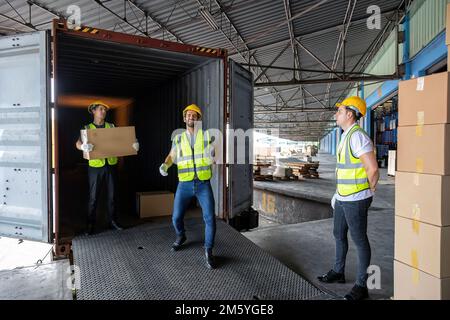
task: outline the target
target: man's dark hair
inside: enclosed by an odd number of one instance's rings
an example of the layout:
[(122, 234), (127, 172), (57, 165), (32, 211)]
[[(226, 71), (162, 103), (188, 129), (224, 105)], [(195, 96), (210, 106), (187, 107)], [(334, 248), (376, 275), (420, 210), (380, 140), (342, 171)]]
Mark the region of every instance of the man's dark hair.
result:
[(358, 121), (361, 119), (361, 114), (349, 108), (346, 108), (347, 111), (351, 112), (357, 122)]

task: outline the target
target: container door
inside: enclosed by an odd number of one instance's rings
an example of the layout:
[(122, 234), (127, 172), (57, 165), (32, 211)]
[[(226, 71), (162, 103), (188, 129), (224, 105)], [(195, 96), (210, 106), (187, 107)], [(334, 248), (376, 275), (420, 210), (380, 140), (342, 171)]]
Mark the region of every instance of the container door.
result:
[(4, 236), (39, 241), (49, 242), (50, 238), (51, 224), (50, 186), (49, 177), (50, 160), (49, 151), (50, 142), (49, 99), (49, 33), (43, 31), (0, 38), (0, 236)]
[(253, 135), (252, 131), (253, 127), (253, 75), (238, 64), (230, 59), (230, 68), (229, 72), (230, 86), (229, 132), (228, 139), (228, 151), (229, 175), (229, 218), (233, 218), (242, 212), (247, 210), (252, 206), (253, 200), (253, 170), (252, 165), (253, 159)]

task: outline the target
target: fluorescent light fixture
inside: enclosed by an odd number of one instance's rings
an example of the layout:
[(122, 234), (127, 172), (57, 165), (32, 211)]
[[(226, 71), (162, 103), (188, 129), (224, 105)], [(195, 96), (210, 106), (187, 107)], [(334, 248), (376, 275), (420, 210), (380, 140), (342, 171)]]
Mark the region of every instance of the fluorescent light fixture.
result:
[(201, 7), (199, 10), (199, 12), (200, 14), (210, 27), (213, 30), (218, 30), (219, 28), (219, 27), (216, 21), (210, 12), (205, 7)]

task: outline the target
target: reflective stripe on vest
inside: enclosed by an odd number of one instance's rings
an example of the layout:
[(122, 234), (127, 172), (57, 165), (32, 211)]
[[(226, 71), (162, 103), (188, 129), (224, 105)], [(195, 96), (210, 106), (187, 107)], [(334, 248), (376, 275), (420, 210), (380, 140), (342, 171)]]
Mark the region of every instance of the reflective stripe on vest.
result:
[(177, 159), (178, 175), (179, 181), (191, 181), (195, 178), (195, 174), (197, 174), (198, 179), (203, 181), (211, 179), (212, 173), (211, 168), (212, 160), (209, 154), (209, 148), (210, 138), (208, 130), (205, 133), (205, 140), (203, 130), (198, 130), (195, 140), (194, 148), (192, 148), (186, 132), (183, 133), (175, 138), (176, 149), (177, 153)]
[(339, 149), (337, 155), (336, 176), (338, 193), (342, 196), (348, 196), (370, 188), (368, 177), (362, 162), (352, 154), (350, 141), (352, 134), (357, 131), (361, 131), (365, 134), (359, 126), (355, 125), (346, 136)]
[[(89, 160), (89, 166), (92, 167), (98, 168), (103, 167), (106, 163), (105, 159), (97, 159), (93, 160)], [(116, 157), (111, 157), (106, 159), (109, 165), (116, 165), (118, 161), (118, 158)], [(92, 123), (85, 127), (88, 129), (97, 129), (95, 125)], [(115, 126), (114, 125), (107, 122), (105, 122), (105, 128), (112, 128)]]

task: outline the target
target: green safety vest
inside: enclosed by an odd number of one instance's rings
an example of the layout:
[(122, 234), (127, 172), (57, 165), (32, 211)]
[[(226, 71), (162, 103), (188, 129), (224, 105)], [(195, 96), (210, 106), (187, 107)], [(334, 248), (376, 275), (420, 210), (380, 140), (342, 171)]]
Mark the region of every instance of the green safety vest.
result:
[[(89, 160), (89, 166), (92, 167), (99, 168), (104, 166), (106, 162), (105, 159), (97, 159), (93, 160)], [(109, 165), (116, 165), (118, 161), (118, 158), (116, 157), (109, 157), (111, 158), (106, 158), (108, 162)], [(90, 125), (85, 126), (86, 129), (96, 129), (96, 126), (92, 123), (88, 124)], [(112, 128), (115, 126), (114, 125), (107, 122), (105, 122), (105, 128)]]
[(212, 163), (212, 159), (209, 155), (210, 147), (210, 139), (209, 132), (205, 132), (205, 140), (203, 130), (198, 130), (195, 140), (194, 147), (192, 149), (186, 131), (178, 135), (175, 138), (177, 157), (178, 177), (180, 181), (184, 182), (193, 180), (196, 172), (198, 179), (203, 181), (211, 179), (212, 173), (211, 167)]
[(351, 149), (350, 141), (352, 134), (358, 131), (365, 133), (358, 125), (355, 125), (346, 136), (344, 141), (340, 145), (337, 155), (336, 177), (337, 181), (337, 190), (339, 195), (344, 196), (348, 196), (370, 188), (367, 173), (360, 159), (354, 156)]

